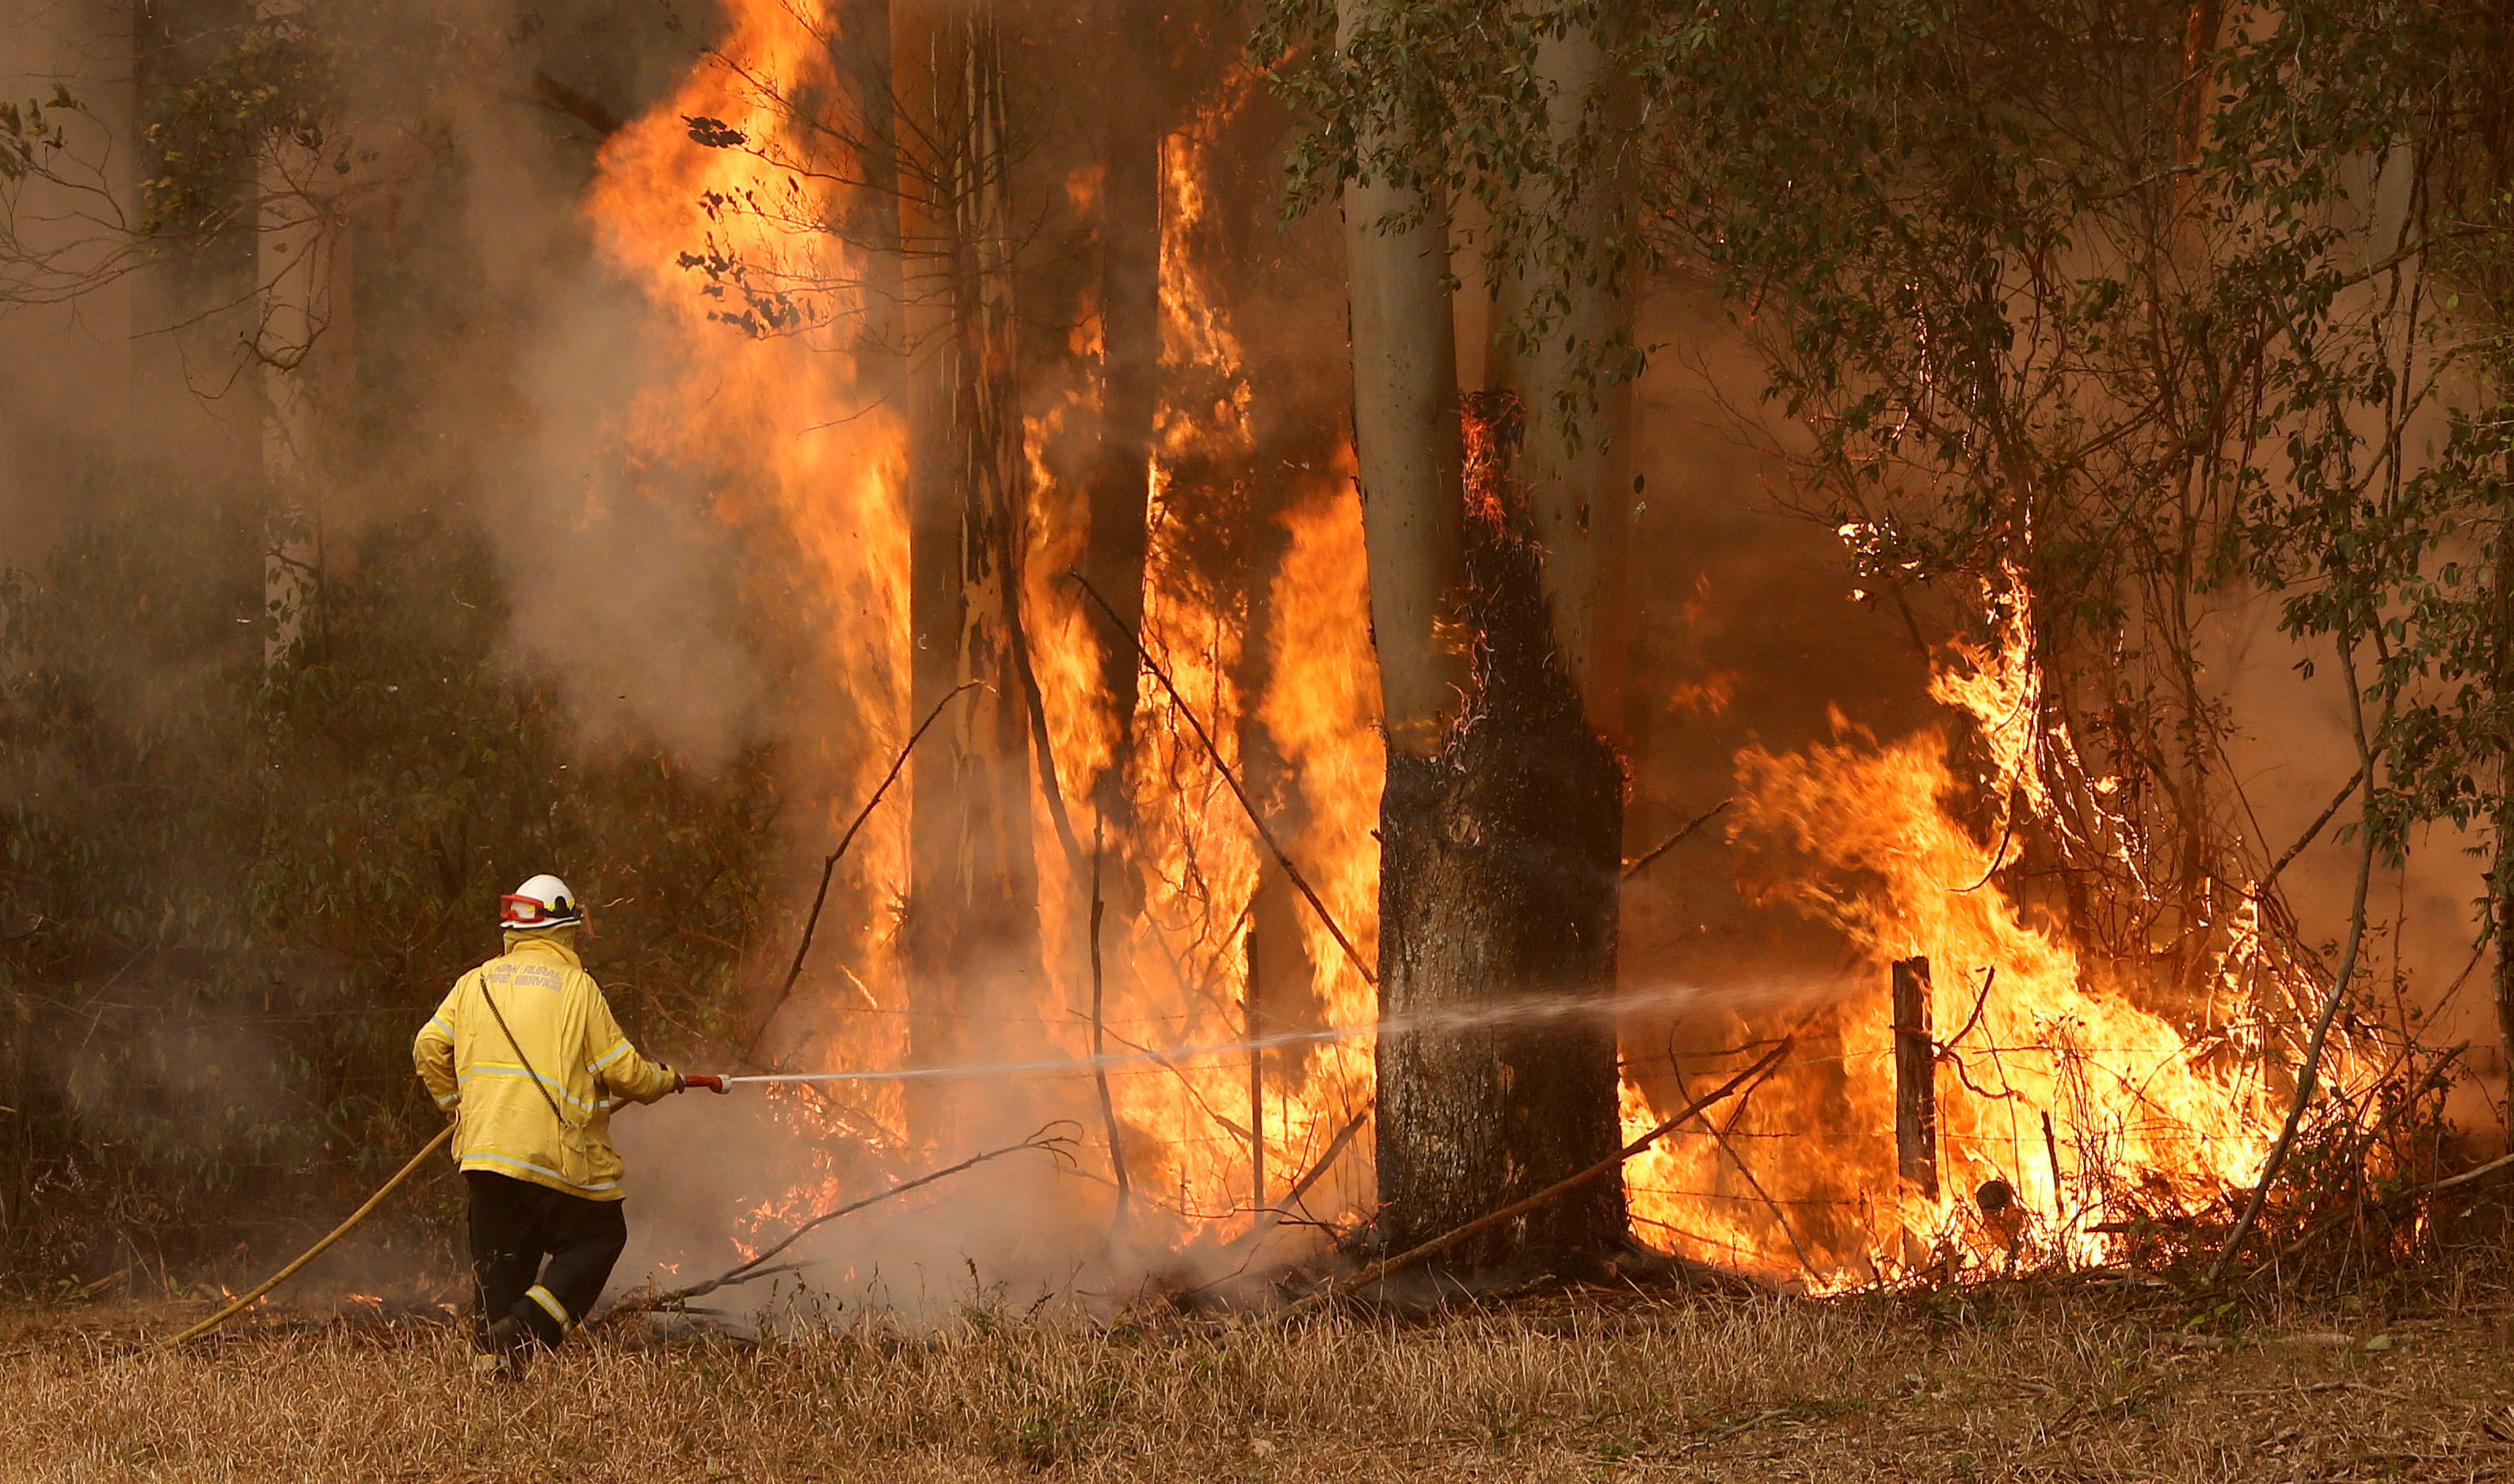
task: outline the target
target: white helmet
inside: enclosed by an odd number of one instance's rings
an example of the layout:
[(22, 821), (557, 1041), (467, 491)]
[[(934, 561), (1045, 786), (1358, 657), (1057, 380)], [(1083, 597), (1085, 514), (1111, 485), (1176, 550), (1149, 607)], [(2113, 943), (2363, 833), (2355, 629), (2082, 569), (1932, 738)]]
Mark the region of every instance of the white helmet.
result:
[(542, 873), (527, 880), (516, 892), (501, 898), (500, 927), (507, 931), (525, 931), (580, 924), (583, 920), (583, 910), (572, 890), (556, 876)]

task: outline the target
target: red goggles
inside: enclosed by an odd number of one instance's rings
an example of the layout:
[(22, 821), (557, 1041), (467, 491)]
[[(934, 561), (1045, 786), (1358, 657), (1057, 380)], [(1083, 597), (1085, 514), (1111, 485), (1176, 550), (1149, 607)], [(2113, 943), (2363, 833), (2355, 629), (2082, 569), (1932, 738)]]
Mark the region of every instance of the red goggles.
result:
[(572, 903), (564, 901), (547, 904), (532, 897), (509, 894), (501, 897), (500, 925), (507, 927), (538, 927), (553, 921), (573, 921), (576, 917)]

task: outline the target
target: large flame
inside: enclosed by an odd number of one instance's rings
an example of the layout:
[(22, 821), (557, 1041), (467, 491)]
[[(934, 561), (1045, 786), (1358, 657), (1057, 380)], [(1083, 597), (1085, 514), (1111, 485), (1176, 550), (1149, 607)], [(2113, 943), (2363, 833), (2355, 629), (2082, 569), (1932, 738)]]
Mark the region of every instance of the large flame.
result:
[[(1867, 966), (1863, 976), (1801, 1021), (1797, 1063), (1760, 1094), (1725, 1139), (1673, 1139), (1628, 1168), (1637, 1218), (1681, 1250), (1832, 1286), (1960, 1254), (2009, 1260), (2098, 1260), (2129, 1209), (2195, 1212), (2256, 1178), (2280, 1110), (2250, 1013), (2265, 979), (2294, 972), (2264, 955), (2251, 910), (2238, 915), (2207, 978), (2211, 999), (2189, 1023), (2142, 1008), (2136, 966), (2089, 964), (2052, 910), (2021, 907), (1997, 879), (2026, 830), (2051, 827), (2045, 751), (2075, 765), (2065, 733), (2047, 719), (2034, 659), (2029, 596), (2013, 573), (1990, 604), (1997, 639), (1952, 645), (1930, 693), (1969, 721), (2007, 811), (1987, 843), (1960, 822), (1943, 729), (1884, 744), (1837, 718), (1836, 740), (1786, 756), (1751, 746), (1738, 755), (1739, 799), (1732, 831), (1758, 894), (1834, 926)], [(1939, 1188), (1929, 1196), (1898, 1179), (1889, 964), (1918, 955), (1929, 965)], [(1653, 1100), (1626, 1087), (1627, 1126), (1655, 1122)], [(2345, 1046), (2332, 1056), (2337, 1076), (2350, 1074)]]
[[(1762, 896), (1831, 924), (1863, 966), (1802, 1020), (1794, 1063), (1712, 1136), (1692, 1128), (1631, 1162), (1626, 1177), (1642, 1233), (1682, 1252), (1834, 1286), (1951, 1255), (2099, 1257), (2110, 1204), (2128, 1182), (2193, 1208), (2253, 1179), (2266, 1143), (2265, 1057), (2240, 1012), (2266, 966), (2249, 917), (2225, 926), (2212, 980), (2223, 1010), (2167, 1019), (2117, 967), (2089, 963), (2049, 910), (2013, 901), (1998, 877), (2029, 830), (2057, 827), (2044, 762), (2069, 740), (2048, 727), (2026, 592), (2014, 579), (1993, 603), (1995, 640), (1952, 650), (1931, 694), (1963, 716), (1990, 764), (2002, 814), (1990, 838), (1961, 822), (1943, 731), (1883, 742), (1849, 728), (1797, 754), (1745, 750), (1732, 836)], [(1277, 840), (1365, 960), (1375, 936), (1380, 742), (1354, 467), (1260, 469), (1239, 329), (1210, 261), (1204, 150), (1252, 87), (1236, 72), (1163, 143), (1158, 283), (1162, 394), (1146, 484), (1150, 520), (1142, 643), (1176, 690), (1146, 680), (1128, 728), (1101, 693), (1106, 633), (1060, 576), (1081, 563), (1090, 501), (1055, 475), (1043, 451), (1096, 416), (1095, 386), (1034, 400), (1021, 602), (1048, 742), (1034, 787), (1046, 1000), (994, 1040), (1005, 1049), (1078, 1056), (1090, 1045), (1087, 922), (1094, 863), (1069, 856), (1046, 816), (1049, 782), (1087, 837), (1093, 778), (1121, 769), (1131, 817), (1097, 858), (1112, 921), (1100, 1026), (1112, 1049), (1223, 1043), (1248, 1028), (1246, 963), (1257, 895), (1276, 867), (1224, 772), (1244, 778), (1243, 739), (1262, 737), (1282, 767), (1263, 809), (1282, 822)], [(846, 217), (834, 171), (780, 169), (831, 144), (794, 119), (787, 100), (830, 94), (834, 15), (817, 0), (729, 0), (721, 42), (666, 100), (604, 145), (587, 207), (603, 259), (643, 294), (657, 378), (616, 429), (632, 462), (663, 480), (697, 481), (725, 521), (781, 533), (788, 562), (762, 568), (760, 602), (802, 620), (817, 713), (798, 726), (797, 779), (834, 832), (906, 740), (908, 541), (900, 421), (859, 379), (848, 285), (866, 276), (826, 224)], [(1146, 1235), (1180, 1246), (1247, 1232), (1368, 1108), (1372, 1045), (1360, 1033), (1267, 1061), (1253, 1096), (1246, 1056), (1147, 1062), (1111, 1074), (1110, 1102)], [(897, 1066), (906, 1055), (900, 976), (878, 910), (831, 916), (807, 998), (769, 1052), (819, 1065)], [(1940, 1181), (1934, 1197), (1897, 1185), (1886, 965), (1915, 955), (1931, 964)], [(896, 1093), (791, 1098), (791, 1115), (832, 1146), (898, 1158), (953, 1134), (908, 1127)], [(1295, 906), (1312, 998), (1325, 1025), (1362, 1030), (1375, 1019), (1374, 990), (1308, 902)], [(848, 859), (839, 890), (865, 909), (907, 891), (904, 807), (880, 815)], [(1237, 586), (1205, 550), (1215, 508), (1246, 509), (1263, 479), (1277, 556)], [(1638, 1052), (1623, 1091), (1624, 1123), (1637, 1132), (1710, 1080), (1710, 1067), (1659, 1068)], [(1365, 1138), (1304, 1199), (1313, 1217), (1359, 1220), (1373, 1202)], [(828, 1153), (819, 1178), (763, 1205), (763, 1216), (821, 1204), (838, 1177)], [(1265, 653), (1243, 653), (1253, 604), (1267, 614)], [(1733, 1021), (1738, 1035), (1782, 1028), (1764, 1016)]]

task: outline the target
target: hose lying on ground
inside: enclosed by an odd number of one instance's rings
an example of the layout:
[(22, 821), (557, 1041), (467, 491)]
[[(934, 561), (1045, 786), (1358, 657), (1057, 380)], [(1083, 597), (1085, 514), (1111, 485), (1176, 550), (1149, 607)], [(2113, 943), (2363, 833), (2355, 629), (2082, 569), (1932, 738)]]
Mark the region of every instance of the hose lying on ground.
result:
[(172, 1349), (216, 1329), (301, 1270), (367, 1218), (430, 1156), (448, 1143), (457, 1127), (450, 1122), (361, 1206), (313, 1246), (248, 1293), (238, 1297), (218, 1312), (149, 1348), (158, 1351)]

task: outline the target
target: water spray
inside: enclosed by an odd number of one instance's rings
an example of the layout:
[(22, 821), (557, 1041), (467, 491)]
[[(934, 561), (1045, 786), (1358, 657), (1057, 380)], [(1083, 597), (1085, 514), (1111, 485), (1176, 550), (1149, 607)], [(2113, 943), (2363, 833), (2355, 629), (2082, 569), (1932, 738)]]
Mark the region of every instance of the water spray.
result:
[(1607, 996), (1555, 994), (1475, 1006), (1426, 1010), (1384, 1018), (1370, 1023), (1280, 1032), (1263, 1036), (1160, 1048), (1145, 1048), (1081, 1057), (878, 1069), (848, 1069), (726, 1075), (726, 1085), (884, 1082), (987, 1076), (1081, 1073), (1128, 1065), (1164, 1064), (1404, 1033), (1512, 1028), (1580, 1021), (1610, 1022), (1627, 1012), (1761, 1001), (1816, 991), (1817, 985), (1719, 990), (1684, 984)]

